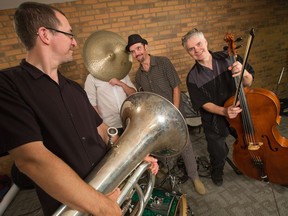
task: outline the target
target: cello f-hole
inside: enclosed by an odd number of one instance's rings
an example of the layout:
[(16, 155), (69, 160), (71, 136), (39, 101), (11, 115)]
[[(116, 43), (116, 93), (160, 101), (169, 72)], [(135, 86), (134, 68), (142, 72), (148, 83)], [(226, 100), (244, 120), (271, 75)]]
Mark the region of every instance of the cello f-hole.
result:
[(271, 146), (271, 142), (268, 136), (266, 135), (262, 135), (261, 137), (265, 139), (266, 139), (268, 145), (271, 151), (276, 152), (278, 151), (278, 149), (276, 146), (273, 150), (272, 144)]

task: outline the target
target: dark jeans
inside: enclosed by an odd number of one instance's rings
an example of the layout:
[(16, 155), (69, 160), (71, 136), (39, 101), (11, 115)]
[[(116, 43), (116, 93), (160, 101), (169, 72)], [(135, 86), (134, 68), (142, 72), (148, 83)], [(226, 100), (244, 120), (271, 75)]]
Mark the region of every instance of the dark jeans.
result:
[(223, 171), (227, 155), (228, 155), (229, 149), (226, 143), (226, 138), (227, 136), (220, 135), (212, 131), (204, 130), (206, 138), (207, 144), (207, 149), (210, 157), (210, 161), (212, 170), (216, 170)]

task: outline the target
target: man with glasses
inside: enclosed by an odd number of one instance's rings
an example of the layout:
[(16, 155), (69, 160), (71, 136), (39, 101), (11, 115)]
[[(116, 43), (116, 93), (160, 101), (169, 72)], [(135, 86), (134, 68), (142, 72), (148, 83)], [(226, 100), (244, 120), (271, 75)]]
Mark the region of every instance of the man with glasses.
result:
[[(182, 39), (182, 44), (184, 48), (188, 53), (196, 62), (190, 71), (187, 77), (186, 82), (190, 97), (193, 105), (196, 110), (200, 110), (201, 117), (207, 144), (207, 148), (209, 153), (211, 166), (211, 177), (214, 184), (218, 186), (221, 186), (223, 182), (223, 171), (228, 152), (228, 148), (226, 142), (226, 138), (232, 131), (228, 124), (226, 118), (234, 118), (242, 111), (239, 105), (226, 108), (223, 106), (226, 100), (235, 94), (236, 88), (234, 78), (241, 74), (242, 66), (242, 60), (239, 56), (236, 62), (231, 62), (227, 53), (227, 51), (211, 52), (208, 49), (208, 43), (203, 33), (194, 28), (186, 34)], [(252, 85), (254, 70), (249, 64), (247, 66), (243, 76), (243, 85), (248, 86)]]
[[(27, 50), (27, 55), (18, 66), (0, 71), (0, 154), (8, 151), (19, 170), (33, 180), (44, 214), (48, 216), (52, 215), (62, 203), (67, 205), (71, 208), (92, 215), (121, 215), (121, 210), (116, 201), (121, 190), (117, 189), (109, 194), (105, 195), (97, 191), (83, 180), (103, 158), (108, 149), (107, 145), (109, 138), (107, 132), (107, 127), (91, 105), (85, 92), (79, 84), (64, 77), (58, 70), (59, 65), (73, 60), (73, 51), (77, 44), (70, 25), (64, 14), (59, 10), (51, 6), (39, 3), (27, 2), (20, 5), (15, 12), (15, 28), (18, 35)], [(151, 162), (151, 172), (156, 175), (158, 169), (157, 160), (147, 156), (146, 161)]]
[[(132, 54), (133, 58), (137, 60), (140, 64), (135, 77), (136, 87), (138, 91), (143, 91), (152, 92), (160, 95), (168, 100), (176, 106), (185, 117), (183, 104), (181, 102), (181, 97), (180, 80), (176, 71), (170, 60), (166, 57), (149, 55), (148, 50), (148, 42), (139, 35), (137, 34), (133, 34), (128, 37), (128, 43), (125, 49)], [(194, 154), (191, 141), (188, 135), (188, 141), (186, 146), (181, 155), (183, 159), (188, 176), (192, 181), (197, 192), (202, 195), (206, 193), (205, 188), (198, 175), (196, 160)]]
[(75, 39), (74, 36), (74, 34), (67, 32), (62, 31), (49, 27), (45, 27), (45, 28), (56, 32), (61, 33), (65, 35), (66, 35), (71, 38), (71, 40)]

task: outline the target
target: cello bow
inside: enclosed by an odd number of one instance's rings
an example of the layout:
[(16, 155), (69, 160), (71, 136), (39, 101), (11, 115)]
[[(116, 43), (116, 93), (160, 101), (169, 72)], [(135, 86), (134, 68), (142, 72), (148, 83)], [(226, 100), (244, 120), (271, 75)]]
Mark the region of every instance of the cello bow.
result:
[[(253, 27), (250, 31), (247, 43), (241, 71), (240, 76), (235, 79), (236, 89), (233, 105), (236, 106), (236, 104), (239, 98), (239, 94), (241, 90), (241, 86), (245, 69), (246, 67), (248, 58), (252, 45), (255, 35), (255, 31)], [(237, 61), (236, 60), (237, 52), (236, 53), (237, 46), (236, 48), (235, 42), (236, 42), (243, 39), (236, 39), (238, 40), (234, 41), (234, 35), (230, 33), (227, 33), (224, 39), (224, 41), (228, 43), (228, 50), (229, 56), (233, 58), (233, 62)]]

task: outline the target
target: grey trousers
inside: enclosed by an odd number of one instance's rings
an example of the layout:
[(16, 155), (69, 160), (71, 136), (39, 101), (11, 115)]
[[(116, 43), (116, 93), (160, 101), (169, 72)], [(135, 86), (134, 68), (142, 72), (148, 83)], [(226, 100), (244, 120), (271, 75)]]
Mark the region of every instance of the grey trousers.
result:
[(193, 149), (191, 140), (189, 134), (188, 137), (187, 143), (184, 149), (181, 154), (182, 157), (184, 162), (187, 174), (190, 179), (193, 180), (199, 177), (197, 169), (197, 164)]

